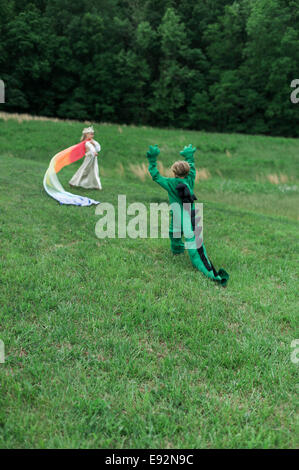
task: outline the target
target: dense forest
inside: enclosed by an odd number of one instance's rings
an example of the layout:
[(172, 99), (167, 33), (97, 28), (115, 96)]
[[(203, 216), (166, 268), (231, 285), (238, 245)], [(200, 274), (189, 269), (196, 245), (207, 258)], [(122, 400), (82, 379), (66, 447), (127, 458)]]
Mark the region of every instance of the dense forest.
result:
[(291, 103), (291, 82), (299, 76), (299, 0), (67, 0), (0, 0), (0, 77), (5, 83), (6, 101), (0, 108), (6, 111), (103, 122), (113, 122), (176, 127), (211, 131), (292, 136), (299, 136), (299, 104)]

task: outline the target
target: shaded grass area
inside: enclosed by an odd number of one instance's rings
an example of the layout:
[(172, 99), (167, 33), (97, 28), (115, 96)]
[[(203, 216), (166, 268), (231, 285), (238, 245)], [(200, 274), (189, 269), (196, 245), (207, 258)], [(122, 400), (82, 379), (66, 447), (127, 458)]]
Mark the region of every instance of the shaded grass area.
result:
[[(208, 168), (213, 176), (217, 176), (217, 171), (227, 178), (236, 178), (240, 180), (254, 179), (263, 175), (282, 172), (291, 180), (298, 177), (299, 172), (298, 153), (298, 139), (277, 137), (251, 136), (239, 134), (210, 134), (203, 132), (173, 129), (160, 129), (156, 128), (106, 124), (95, 124), (96, 137), (100, 142), (103, 148), (101, 155), (104, 166), (113, 167), (120, 163), (126, 166), (130, 163), (140, 163), (145, 161), (145, 150), (150, 144), (157, 143), (161, 150), (161, 159), (165, 165), (170, 165), (176, 159), (180, 159), (179, 152), (186, 143), (191, 143), (199, 149), (197, 156), (198, 167)], [(13, 140), (13, 155), (21, 158), (47, 162), (57, 152), (79, 141), (84, 124), (77, 122), (26, 121), (18, 122), (12, 119), (2, 120), (0, 115), (1, 128), (0, 143), (1, 153), (11, 153)]]
[[(0, 338), (5, 342), (6, 360), (1, 366), (0, 447), (167, 448), (252, 448), (295, 447), (299, 444), (296, 411), (298, 384), (298, 366), (290, 361), (291, 341), (298, 336), (297, 280), (298, 190), (283, 192), (279, 186), (256, 180), (255, 175), (274, 170), (266, 163), (272, 159), (276, 170), (286, 172), (295, 187), (298, 150), (298, 140), (232, 135), (219, 135), (120, 126), (96, 125), (102, 147), (103, 191), (76, 191), (117, 205), (118, 194), (126, 194), (128, 203), (138, 201), (146, 203), (167, 201), (165, 192), (147, 178), (143, 183), (128, 171), (129, 163), (144, 162), (147, 145), (156, 142), (161, 145), (165, 165), (170, 165), (181, 148), (190, 141), (202, 149), (198, 157), (201, 165), (209, 168), (212, 178), (196, 184), (195, 191), (200, 202), (204, 202), (204, 234), (207, 251), (215, 265), (227, 269), (231, 276), (228, 289), (221, 289), (192, 268), (187, 254), (172, 257), (167, 239), (96, 239), (95, 232), (96, 216), (94, 207), (85, 208), (60, 206), (43, 192), (42, 179), (50, 157), (59, 150), (77, 141), (82, 127), (81, 123), (29, 122), (18, 124), (12, 121), (1, 122), (0, 188), (1, 196), (0, 229), (1, 243)], [(59, 178), (65, 187), (79, 163), (63, 170)], [(215, 157), (220, 147), (222, 163), (210, 157), (208, 147)], [(122, 176), (114, 170), (120, 161), (126, 170)], [(228, 157), (224, 153), (227, 148), (243, 159)], [(224, 176), (220, 177), (215, 170), (220, 168)]]

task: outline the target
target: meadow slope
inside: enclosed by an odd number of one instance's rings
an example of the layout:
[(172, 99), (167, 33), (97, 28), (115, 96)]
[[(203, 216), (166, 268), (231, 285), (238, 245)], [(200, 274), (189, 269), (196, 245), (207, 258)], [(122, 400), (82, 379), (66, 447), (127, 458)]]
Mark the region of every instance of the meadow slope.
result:
[[(160, 159), (166, 169), (176, 159), (183, 146), (191, 143), (198, 148), (195, 158), (201, 175), (194, 188), (199, 201), (204, 203), (204, 234), (207, 251), (216, 267), (224, 267), (231, 275), (228, 289), (221, 289), (191, 267), (187, 253), (173, 258), (167, 239), (97, 239), (95, 207), (61, 206), (43, 192), (42, 179), (51, 157), (60, 150), (77, 142), (83, 126), (80, 122), (9, 119), (3, 114), (0, 118), (0, 239), (1, 243), (0, 316), (0, 338), (5, 343), (5, 363), (0, 365), (1, 388), (0, 401), (0, 448), (11, 448), (285, 448), (298, 447), (298, 424), (296, 410), (299, 384), (298, 365), (291, 362), (291, 342), (298, 337), (298, 263), (299, 143), (297, 139), (221, 134), (104, 124), (95, 124), (96, 138), (103, 145), (99, 163), (103, 191), (76, 191), (101, 201), (117, 204), (118, 194), (126, 194), (128, 204), (136, 201), (146, 203), (167, 201), (167, 194), (146, 175), (143, 182), (130, 165), (147, 164), (145, 155), (148, 145), (157, 143), (161, 149)], [(68, 180), (81, 163), (77, 162), (60, 173), (59, 179), (67, 190)]]

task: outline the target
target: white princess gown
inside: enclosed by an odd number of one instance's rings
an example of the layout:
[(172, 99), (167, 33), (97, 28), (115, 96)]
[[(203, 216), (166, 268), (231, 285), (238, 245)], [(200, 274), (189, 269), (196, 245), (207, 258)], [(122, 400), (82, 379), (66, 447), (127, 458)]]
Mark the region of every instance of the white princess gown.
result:
[(101, 148), (100, 144), (97, 141), (94, 140), (90, 141), (86, 141), (86, 152), (84, 160), (82, 164), (77, 171), (68, 183), (72, 186), (82, 187), (88, 189), (97, 189), (101, 190), (102, 188), (100, 179), (99, 174), (98, 162), (96, 153), (100, 152)]

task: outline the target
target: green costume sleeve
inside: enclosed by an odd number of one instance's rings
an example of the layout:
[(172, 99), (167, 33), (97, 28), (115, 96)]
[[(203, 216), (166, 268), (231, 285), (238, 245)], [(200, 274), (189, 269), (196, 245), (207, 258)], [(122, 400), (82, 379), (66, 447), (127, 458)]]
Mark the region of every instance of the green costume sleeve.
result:
[(185, 146), (183, 150), (180, 153), (190, 165), (190, 171), (187, 178), (186, 177), (187, 181), (191, 188), (193, 188), (196, 175), (196, 171), (194, 161), (194, 153), (196, 150), (196, 148), (191, 146), (193, 145), (191, 143), (189, 146)]
[(147, 153), (147, 157), (149, 161), (149, 166), (148, 170), (151, 175), (153, 180), (165, 189), (167, 190), (168, 188), (168, 178), (166, 177), (161, 176), (157, 167), (157, 156), (158, 156), (160, 152), (160, 151), (156, 144), (155, 146), (151, 146), (149, 147), (149, 151)]

